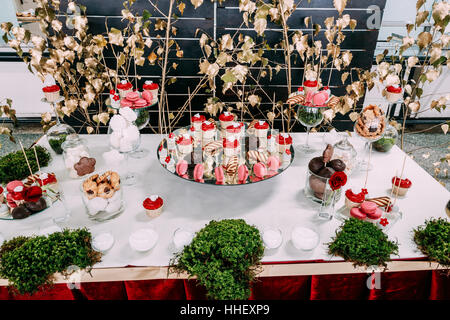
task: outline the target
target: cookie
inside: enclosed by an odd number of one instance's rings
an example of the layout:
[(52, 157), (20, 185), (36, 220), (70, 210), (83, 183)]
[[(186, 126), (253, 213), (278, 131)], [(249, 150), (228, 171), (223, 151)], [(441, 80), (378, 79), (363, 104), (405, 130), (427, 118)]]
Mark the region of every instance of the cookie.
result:
[(107, 199), (111, 198), (114, 194), (115, 192), (113, 188), (109, 183), (105, 182), (98, 185), (98, 192), (97, 196), (102, 198)]
[(96, 182), (90, 179), (87, 180), (83, 182), (83, 189), (86, 194), (88, 199), (90, 200), (96, 197), (98, 193), (98, 186)]
[(120, 177), (118, 173), (116, 172), (111, 172), (110, 179), (110, 183), (114, 190), (116, 190), (116, 191), (120, 189)]

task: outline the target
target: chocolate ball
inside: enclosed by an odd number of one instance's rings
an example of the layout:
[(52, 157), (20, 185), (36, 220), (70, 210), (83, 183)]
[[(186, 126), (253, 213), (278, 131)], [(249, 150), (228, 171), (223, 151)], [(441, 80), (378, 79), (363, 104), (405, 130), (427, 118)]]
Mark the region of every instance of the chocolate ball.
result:
[(323, 157), (316, 157), (312, 159), (311, 159), (308, 165), (309, 170), (315, 174), (319, 174), (318, 173), (321, 169), (325, 167), (324, 160), (323, 162)]
[(26, 218), (31, 215), (31, 212), (22, 204), (13, 209), (11, 213), (13, 219), (22, 219)]
[(30, 211), (33, 213), (36, 213), (42, 211), (47, 208), (47, 204), (44, 198), (42, 197), (36, 202), (28, 202), (24, 203), (25, 207)]
[(321, 169), (317, 175), (321, 176), (319, 177), (330, 178), (332, 176), (335, 171), (335, 170), (329, 167), (323, 167), (325, 168)]
[(338, 159), (334, 159), (327, 163), (327, 167), (329, 167), (335, 170), (336, 171), (344, 171), (346, 169), (346, 165), (345, 164), (342, 160)]

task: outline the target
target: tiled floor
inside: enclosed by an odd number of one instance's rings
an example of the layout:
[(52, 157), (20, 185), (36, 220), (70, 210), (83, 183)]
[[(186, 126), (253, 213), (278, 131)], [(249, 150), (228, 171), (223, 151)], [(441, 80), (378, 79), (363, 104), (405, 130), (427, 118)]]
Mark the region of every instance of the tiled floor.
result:
[[(439, 181), (445, 185), (448, 190), (450, 190), (450, 181), (448, 173), (448, 169), (450, 168), (450, 160), (445, 160), (447, 153), (450, 157), (450, 137), (441, 133), (421, 133), (417, 134), (407, 134), (405, 137), (405, 151), (412, 155), (414, 159), (418, 163), (434, 177)], [(39, 138), (42, 134), (34, 133), (22, 133), (23, 131), (14, 135), (18, 143), (15, 144), (11, 142), (4, 136), (0, 135), (0, 142), (1, 146), (0, 151), (0, 157), (12, 151), (20, 149), (19, 139), (25, 147), (30, 145)]]

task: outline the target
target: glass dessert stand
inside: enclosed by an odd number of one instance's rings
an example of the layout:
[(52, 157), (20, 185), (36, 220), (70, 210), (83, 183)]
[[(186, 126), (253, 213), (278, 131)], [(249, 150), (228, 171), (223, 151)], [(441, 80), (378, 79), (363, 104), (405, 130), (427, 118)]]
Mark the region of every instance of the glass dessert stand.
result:
[[(249, 129), (247, 122), (242, 129), (242, 135), (237, 138), (239, 144), (232, 156), (228, 149), (225, 156), (223, 145), (223, 139), (228, 137), (226, 133), (217, 130), (213, 138), (204, 142), (200, 133), (191, 131), (188, 127), (173, 131), (172, 140), (164, 138), (158, 146), (157, 156), (162, 166), (172, 173), (186, 180), (199, 183), (218, 185), (233, 185), (250, 184), (269, 179), (285, 171), (291, 164), (294, 158), (294, 149), (291, 144), (285, 149), (276, 143), (274, 137), (278, 134), (278, 130), (268, 130), (264, 136), (257, 137), (254, 128)], [(182, 153), (174, 141), (188, 134), (192, 137), (193, 143), (192, 152)]]

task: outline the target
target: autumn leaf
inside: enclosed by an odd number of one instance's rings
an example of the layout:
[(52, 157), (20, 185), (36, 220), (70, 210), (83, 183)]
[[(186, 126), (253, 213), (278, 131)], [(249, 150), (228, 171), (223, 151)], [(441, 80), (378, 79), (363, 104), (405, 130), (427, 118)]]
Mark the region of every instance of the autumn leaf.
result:
[(257, 33), (257, 34), (261, 36), (264, 32), (267, 26), (267, 20), (264, 18), (257, 18), (254, 24), (254, 28)]
[(432, 35), (428, 32), (424, 31), (419, 34), (417, 38), (417, 43), (420, 49), (421, 50), (426, 47), (431, 43), (432, 39)]
[(339, 13), (339, 14), (343, 14), (342, 13), (344, 10), (346, 6), (347, 2), (347, 0), (333, 0), (333, 2), (334, 6)]
[(184, 11), (186, 6), (184, 2), (181, 2), (178, 6), (178, 8), (182, 16), (184, 13)]
[(196, 9), (200, 6), (202, 5), (203, 1), (204, 0), (191, 0), (191, 2), (194, 6), (195, 10)]
[(86, 128), (87, 133), (90, 134), (94, 131), (94, 128), (90, 126)]
[(447, 133), (449, 129), (449, 125), (448, 124), (445, 124), (441, 125), (441, 127), (442, 131), (443, 129), (444, 134), (448, 134)]
[(349, 114), (349, 116), (350, 120), (354, 122), (358, 119), (359, 115), (359, 113), (357, 112), (353, 112)]
[(261, 98), (259, 96), (255, 95), (250, 95), (248, 98), (248, 100), (251, 106), (253, 107), (259, 104), (261, 100)]
[(176, 55), (178, 58), (182, 58), (184, 54), (183, 50), (177, 50)]
[(153, 51), (148, 57), (149, 62), (152, 64), (154, 64), (157, 58), (157, 56)]
[(420, 11), (422, 12), (418, 12), (416, 16), (416, 20), (415, 22), (417, 27), (424, 23), (427, 18), (429, 14), (429, 12), (427, 11)]

